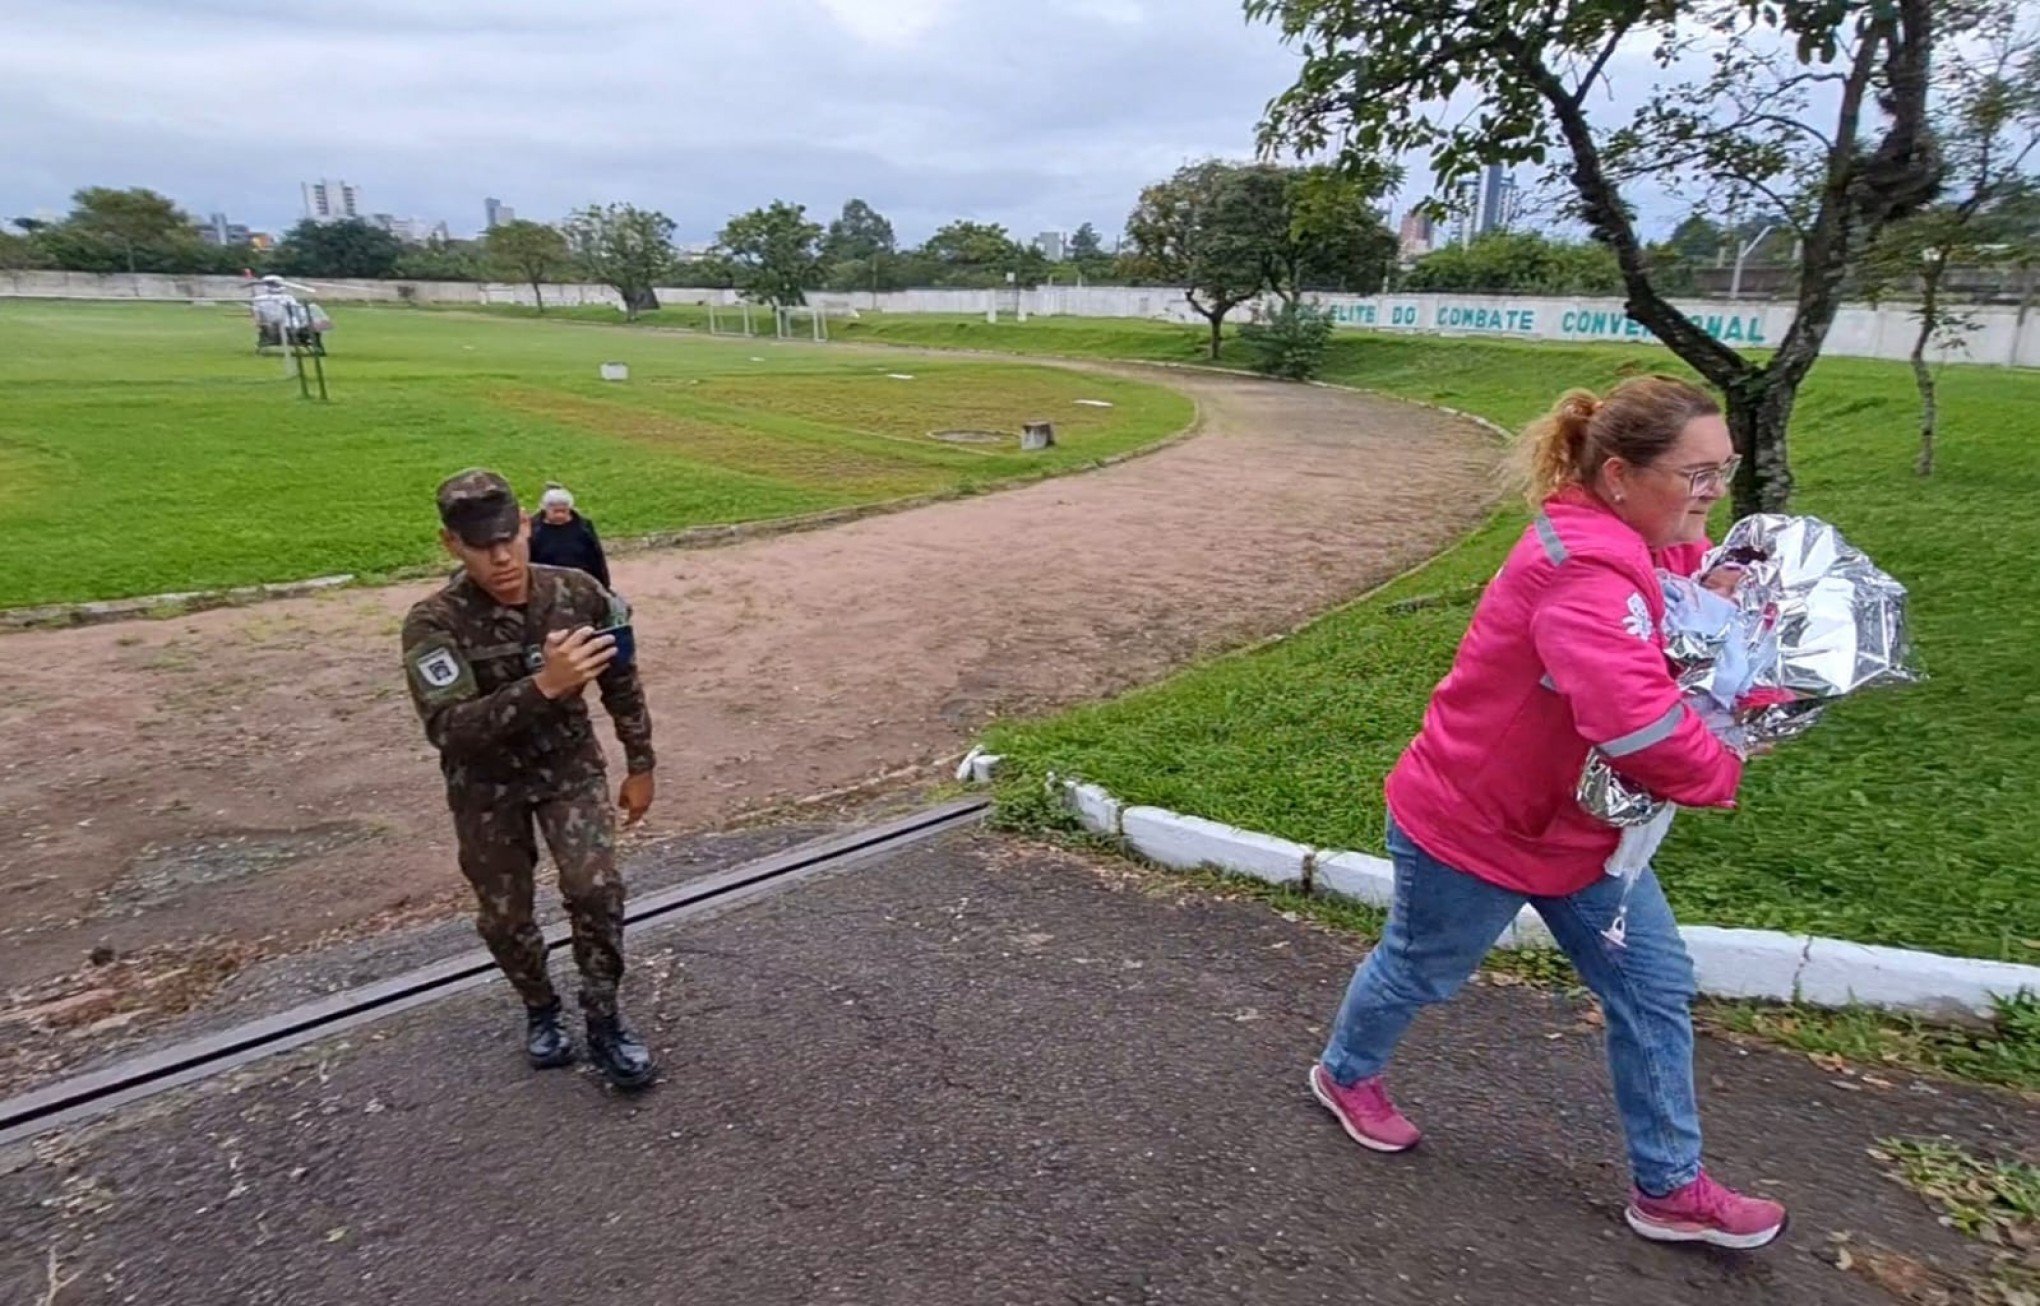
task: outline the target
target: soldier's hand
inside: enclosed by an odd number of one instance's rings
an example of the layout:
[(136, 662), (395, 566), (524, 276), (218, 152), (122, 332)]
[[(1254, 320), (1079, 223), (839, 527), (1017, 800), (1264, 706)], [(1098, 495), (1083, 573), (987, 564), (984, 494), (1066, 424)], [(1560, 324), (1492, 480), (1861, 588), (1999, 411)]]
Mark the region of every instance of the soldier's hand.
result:
[(619, 792), (618, 805), (625, 815), (624, 827), (628, 829), (634, 827), (642, 821), (654, 799), (655, 785), (652, 772), (646, 771), (629, 775), (622, 784)]
[(543, 652), (543, 664), (534, 679), (541, 693), (551, 700), (577, 692), (602, 673), (615, 655), (613, 635), (597, 634), (592, 627), (584, 626), (569, 632), (554, 631), (546, 636)]

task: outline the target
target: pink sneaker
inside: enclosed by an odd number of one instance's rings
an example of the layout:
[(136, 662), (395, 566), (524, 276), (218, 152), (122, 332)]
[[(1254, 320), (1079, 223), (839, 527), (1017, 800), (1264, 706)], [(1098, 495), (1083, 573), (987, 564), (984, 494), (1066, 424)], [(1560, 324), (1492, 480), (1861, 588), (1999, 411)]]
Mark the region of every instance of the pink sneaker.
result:
[(1719, 1184), (1703, 1171), (1695, 1181), (1664, 1197), (1655, 1199), (1634, 1188), (1625, 1216), (1630, 1227), (1643, 1238), (1664, 1242), (1701, 1242), (1727, 1248), (1745, 1250), (1763, 1247), (1781, 1235), (1787, 1223), (1787, 1208), (1776, 1202), (1743, 1196)]
[(1379, 1076), (1362, 1080), (1351, 1086), (1341, 1086), (1334, 1081), (1320, 1062), (1310, 1069), (1308, 1080), (1313, 1095), (1337, 1118), (1347, 1134), (1364, 1147), (1381, 1152), (1392, 1153), (1408, 1150), (1421, 1140), (1421, 1132), (1392, 1105)]

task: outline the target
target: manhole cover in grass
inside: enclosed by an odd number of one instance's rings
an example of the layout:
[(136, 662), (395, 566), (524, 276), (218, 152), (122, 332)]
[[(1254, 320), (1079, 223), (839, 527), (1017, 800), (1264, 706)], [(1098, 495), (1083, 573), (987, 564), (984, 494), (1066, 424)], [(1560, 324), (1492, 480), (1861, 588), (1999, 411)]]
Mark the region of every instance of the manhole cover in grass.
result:
[(1010, 433), (976, 429), (954, 429), (929, 432), (930, 438), (947, 442), (971, 444), (992, 444), (1009, 443), (1018, 438)]

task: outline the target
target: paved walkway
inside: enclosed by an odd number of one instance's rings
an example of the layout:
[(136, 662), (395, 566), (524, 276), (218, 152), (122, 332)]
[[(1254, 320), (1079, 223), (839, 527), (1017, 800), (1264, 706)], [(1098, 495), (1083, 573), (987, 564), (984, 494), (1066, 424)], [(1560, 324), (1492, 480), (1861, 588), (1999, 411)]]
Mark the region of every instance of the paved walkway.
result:
[(1892, 1089), (1849, 1092), (1801, 1057), (1703, 1042), (1699, 1061), (1714, 1164), (1724, 1176), (1791, 1202), (1796, 1222), (1785, 1244), (1747, 1258), (1644, 1245), (1618, 1223), (1624, 1173), (1597, 1037), (1574, 1002), (1536, 990), (1478, 986), (1419, 1027), (1398, 1070), (1401, 1095), (1431, 1136), (1415, 1154), (1387, 1159), (1355, 1149), (1308, 1098), (1301, 1080), (1357, 953), (1353, 943), (1255, 904), (1181, 893), (1152, 875), (980, 834), (955, 837), (721, 916), (635, 936), (627, 999), (665, 1065), (664, 1082), (637, 1100), (615, 1099), (583, 1071), (528, 1073), (516, 1058), (508, 990), (475, 992), (42, 1146), (39, 1157), (1, 1158), (0, 1301), (39, 1301), (50, 1248), (76, 1280), (61, 1303), (545, 1303), (1187, 1303), (1862, 1302), (1882, 1295), (1829, 1261), (1831, 1234), (1942, 1266), (1969, 1265), (1969, 1249), (1865, 1154), (1881, 1135), (1942, 1133), (1997, 1151), (2036, 1143), (2034, 1114), (2017, 1099), (1895, 1077)]

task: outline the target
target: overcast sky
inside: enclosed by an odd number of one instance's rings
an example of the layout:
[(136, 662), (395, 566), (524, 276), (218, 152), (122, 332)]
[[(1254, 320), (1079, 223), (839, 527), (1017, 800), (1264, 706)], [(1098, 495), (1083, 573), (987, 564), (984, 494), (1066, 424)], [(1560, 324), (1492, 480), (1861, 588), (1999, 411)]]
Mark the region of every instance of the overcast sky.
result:
[(151, 186), (199, 216), (215, 212), (276, 232), (302, 217), (299, 181), (327, 177), (354, 182), (368, 211), (448, 221), (457, 236), (479, 229), (486, 195), (546, 221), (587, 202), (627, 200), (670, 213), (683, 243), (707, 243), (729, 214), (785, 197), (826, 219), (855, 194), (887, 214), (910, 243), (957, 216), (1002, 223), (1022, 238), (1091, 221), (1112, 240), (1141, 186), (1195, 157), (1250, 154), (1261, 107), (1290, 81), (1298, 61), (1266, 26), (1248, 26), (1234, 0), (429, 0), (0, 0), (0, 217), (64, 211), (71, 191), (88, 184)]

